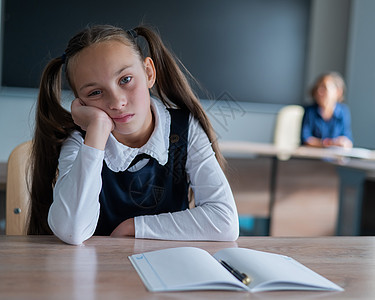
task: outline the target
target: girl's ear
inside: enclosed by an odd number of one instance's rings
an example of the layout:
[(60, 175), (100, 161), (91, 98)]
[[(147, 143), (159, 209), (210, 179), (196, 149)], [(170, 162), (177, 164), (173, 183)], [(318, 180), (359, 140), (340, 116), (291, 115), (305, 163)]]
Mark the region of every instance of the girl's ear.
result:
[(144, 61), (144, 64), (146, 76), (148, 88), (151, 89), (153, 86), (155, 82), (156, 78), (156, 71), (155, 66), (153, 61), (150, 57), (146, 57)]

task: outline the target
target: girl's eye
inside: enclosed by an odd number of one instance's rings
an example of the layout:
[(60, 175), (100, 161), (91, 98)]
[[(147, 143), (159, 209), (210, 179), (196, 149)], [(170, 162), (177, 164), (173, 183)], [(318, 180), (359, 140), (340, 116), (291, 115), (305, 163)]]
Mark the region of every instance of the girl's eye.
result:
[(94, 91), (90, 93), (89, 94), (88, 96), (90, 97), (100, 95), (101, 93), (101, 91), (97, 90)]
[(126, 84), (130, 82), (132, 78), (130, 76), (126, 76), (120, 79), (120, 83), (121, 85)]

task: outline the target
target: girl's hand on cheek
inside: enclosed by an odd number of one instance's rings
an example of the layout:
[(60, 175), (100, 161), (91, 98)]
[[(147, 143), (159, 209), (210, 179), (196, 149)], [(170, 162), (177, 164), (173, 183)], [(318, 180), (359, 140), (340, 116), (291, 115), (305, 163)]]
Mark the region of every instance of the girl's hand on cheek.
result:
[(115, 127), (114, 123), (107, 113), (99, 108), (92, 106), (87, 106), (81, 99), (77, 98), (72, 102), (71, 109), (72, 117), (74, 122), (83, 129), (86, 133), (84, 143), (88, 146), (101, 150), (104, 150), (108, 138), (111, 132)]
[(76, 98), (71, 105), (71, 111), (73, 120), (76, 125), (80, 126), (83, 130), (87, 131), (89, 125), (97, 124), (100, 123), (106, 127), (111, 132), (114, 128), (114, 124), (113, 122), (106, 112), (96, 107), (91, 106), (87, 106), (80, 98)]

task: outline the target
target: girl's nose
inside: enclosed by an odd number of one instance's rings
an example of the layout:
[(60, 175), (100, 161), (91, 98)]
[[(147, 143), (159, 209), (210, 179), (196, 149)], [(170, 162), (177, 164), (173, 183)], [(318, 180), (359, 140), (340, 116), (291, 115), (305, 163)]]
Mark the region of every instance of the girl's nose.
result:
[(114, 110), (120, 110), (126, 106), (127, 105), (127, 101), (126, 97), (123, 93), (119, 92), (117, 92), (111, 94), (109, 102), (109, 109)]

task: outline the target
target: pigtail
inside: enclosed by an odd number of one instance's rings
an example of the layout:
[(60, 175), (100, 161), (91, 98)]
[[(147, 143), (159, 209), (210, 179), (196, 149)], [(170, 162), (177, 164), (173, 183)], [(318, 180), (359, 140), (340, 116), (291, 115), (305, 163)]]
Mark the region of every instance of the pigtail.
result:
[(157, 76), (155, 85), (156, 95), (166, 106), (173, 106), (173, 103), (182, 109), (188, 109), (193, 116), (198, 119), (202, 127), (208, 136), (211, 143), (217, 159), (223, 170), (225, 166), (225, 160), (220, 151), (215, 133), (211, 124), (198, 98), (193, 91), (185, 75), (180, 68), (179, 65), (183, 68), (188, 75), (192, 78), (190, 74), (179, 60), (167, 49), (158, 35), (154, 32), (146, 27), (141, 26), (134, 29), (137, 34), (144, 37), (148, 43), (150, 55), (154, 62)]
[(53, 187), (56, 181), (58, 161), (60, 151), (62, 143), (76, 127), (73, 121), (70, 113), (61, 106), (61, 98), (62, 66), (64, 62), (63, 57), (53, 59), (46, 67), (42, 75), (37, 105), (35, 131), (32, 146), (31, 173), (32, 171), (30, 192), (31, 200), (31, 207), (29, 221), (28, 234), (52, 234), (47, 222), (48, 211), (53, 199)]

